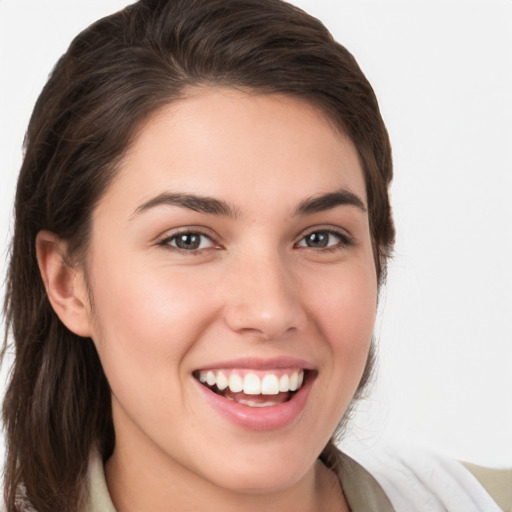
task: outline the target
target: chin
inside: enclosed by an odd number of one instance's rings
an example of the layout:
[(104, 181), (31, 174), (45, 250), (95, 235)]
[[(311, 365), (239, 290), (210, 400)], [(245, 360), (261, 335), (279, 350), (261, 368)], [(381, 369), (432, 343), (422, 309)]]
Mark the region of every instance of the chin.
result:
[(240, 493), (261, 494), (279, 492), (294, 486), (298, 482), (310, 471), (314, 470), (317, 457), (313, 455), (308, 456), (303, 449), (299, 449), (299, 444), (286, 450), (282, 445), (273, 451), (270, 442), (264, 447), (253, 447), (252, 450), (246, 446), (238, 450), (234, 447), (219, 465), (218, 458), (215, 464), (209, 465), (209, 470), (202, 474), (216, 486)]
[(289, 462), (283, 461), (272, 463), (265, 461), (261, 464), (254, 464), (250, 467), (241, 467), (237, 464), (233, 465), (229, 471), (221, 473), (215, 473), (216, 485), (230, 490), (235, 492), (247, 494), (262, 494), (277, 493), (293, 487), (308, 471), (312, 467), (309, 466), (297, 468), (293, 468)]

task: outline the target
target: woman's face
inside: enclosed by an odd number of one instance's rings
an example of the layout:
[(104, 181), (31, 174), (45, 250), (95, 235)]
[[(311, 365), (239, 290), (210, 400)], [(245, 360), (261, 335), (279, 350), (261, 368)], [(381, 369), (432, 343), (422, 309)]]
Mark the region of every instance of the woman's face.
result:
[(198, 89), (187, 98), (162, 109), (144, 125), (121, 164), (119, 174), (94, 211), (91, 244), (87, 264), (91, 304), (90, 329), (112, 391), (116, 446), (113, 458), (156, 469), (152, 474), (197, 479), (228, 489), (249, 492), (284, 489), (296, 483), (308, 473), (346, 409), (358, 385), (368, 355), (376, 308), (377, 284), (369, 230), (363, 173), (354, 145), (313, 108), (302, 101), (274, 95), (255, 95), (228, 89)]

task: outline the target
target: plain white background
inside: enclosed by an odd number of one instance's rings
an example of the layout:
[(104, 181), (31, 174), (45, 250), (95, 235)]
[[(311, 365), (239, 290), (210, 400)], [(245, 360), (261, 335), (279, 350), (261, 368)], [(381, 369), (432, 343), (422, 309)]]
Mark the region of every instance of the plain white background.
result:
[[(375, 331), (380, 349), (379, 374), (371, 396), (362, 404), (352, 426), (352, 436), (370, 443), (382, 437), (413, 438), (457, 458), (495, 466), (512, 466), (512, 198), (512, 0), (419, 0), (297, 0), (293, 1), (323, 21), (338, 40), (354, 53), (377, 93), (393, 144), (395, 169), (392, 198), (397, 228), (397, 245), (386, 288), (382, 291), (379, 319)], [(1, 249), (0, 271), (5, 275), (5, 262), (12, 220), (11, 210), (24, 133), (33, 104), (51, 68), (75, 34), (95, 20), (126, 5), (124, 0), (0, 0), (0, 239)]]

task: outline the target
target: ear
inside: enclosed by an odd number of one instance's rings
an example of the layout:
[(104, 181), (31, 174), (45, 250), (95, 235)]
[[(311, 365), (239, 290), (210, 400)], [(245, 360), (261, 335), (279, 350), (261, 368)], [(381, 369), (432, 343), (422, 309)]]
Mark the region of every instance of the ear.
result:
[(92, 337), (91, 310), (83, 270), (74, 268), (67, 260), (67, 244), (51, 231), (40, 231), (36, 238), (36, 251), (39, 268), (49, 300), (56, 314), (68, 329), (79, 336)]

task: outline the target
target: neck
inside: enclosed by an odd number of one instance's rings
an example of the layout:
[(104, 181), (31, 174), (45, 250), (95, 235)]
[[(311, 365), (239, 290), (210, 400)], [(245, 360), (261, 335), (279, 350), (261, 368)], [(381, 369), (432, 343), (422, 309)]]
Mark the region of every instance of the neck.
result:
[(182, 468), (178, 471), (170, 464), (166, 468), (157, 463), (148, 468), (143, 461), (127, 460), (118, 449), (107, 462), (105, 471), (108, 489), (117, 512), (141, 512), (149, 510), (153, 512), (178, 512), (195, 511), (203, 509), (212, 512), (238, 512), (242, 510), (249, 512), (274, 512), (286, 510), (297, 512), (311, 512), (321, 510), (325, 512), (348, 512), (349, 508), (336, 475), (320, 461), (316, 461), (304, 476), (287, 488), (269, 491), (242, 491), (222, 488), (194, 473)]

